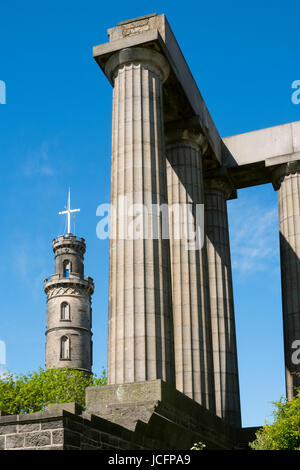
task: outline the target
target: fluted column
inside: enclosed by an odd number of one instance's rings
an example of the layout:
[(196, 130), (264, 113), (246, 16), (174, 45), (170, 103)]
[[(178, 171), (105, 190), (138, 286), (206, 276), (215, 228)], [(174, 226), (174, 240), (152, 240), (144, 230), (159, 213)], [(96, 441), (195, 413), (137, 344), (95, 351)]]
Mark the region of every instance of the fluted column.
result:
[(212, 333), (216, 406), (216, 414), (238, 428), (241, 424), (237, 353), (235, 324), (232, 279), (230, 251), (227, 210), (227, 199), (232, 191), (232, 187), (224, 177), (205, 178), (205, 219), (207, 239), (208, 272), (209, 280)]
[(108, 348), (108, 384), (118, 384), (160, 379), (174, 384), (174, 364), (169, 240), (162, 237), (162, 219), (152, 206), (167, 203), (167, 191), (162, 106), (162, 83), (168, 76), (169, 68), (165, 59), (158, 53), (147, 49), (131, 48), (122, 50), (111, 57), (106, 66), (106, 73), (113, 82), (112, 162), (111, 173), (111, 202), (115, 212), (111, 214), (110, 237), (109, 319)]
[[(214, 384), (211, 329), (210, 316), (206, 250), (203, 234), (204, 197), (201, 147), (204, 143), (203, 136), (184, 129), (175, 131), (168, 129), (166, 133), (167, 145), (166, 149), (167, 161), (168, 196), (170, 224), (170, 240), (172, 275), (172, 288), (174, 337), (176, 388), (215, 413)], [(192, 235), (198, 233), (198, 237), (195, 244)]]
[(290, 399), (295, 396), (295, 387), (300, 387), (300, 377), (295, 374), (300, 374), (300, 259), (300, 162), (291, 162), (277, 167), (273, 173), (273, 184), (278, 193), (279, 224), (282, 296), (284, 339), (286, 381), (286, 388), (287, 398)]

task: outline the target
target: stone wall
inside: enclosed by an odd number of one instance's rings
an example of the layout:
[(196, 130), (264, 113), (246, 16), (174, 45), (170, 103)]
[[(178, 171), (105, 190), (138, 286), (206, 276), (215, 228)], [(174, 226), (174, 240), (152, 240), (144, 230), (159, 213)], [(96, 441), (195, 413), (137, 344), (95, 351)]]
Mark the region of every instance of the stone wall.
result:
[(63, 444), (64, 424), (64, 419), (62, 411), (60, 414), (56, 415), (52, 413), (43, 413), (45, 419), (41, 419), (42, 415), (41, 413), (35, 413), (28, 415), (22, 415), (4, 416), (0, 417), (0, 450), (41, 449), (62, 449)]
[(123, 450), (129, 450), (133, 449), (142, 450), (147, 449), (146, 445), (151, 446), (151, 439), (146, 443), (142, 437), (139, 441), (138, 436), (134, 437), (132, 432), (115, 424), (95, 416), (86, 414), (79, 416), (65, 410), (57, 410), (55, 411), (48, 411), (23, 415), (4, 416), (0, 417), (0, 450), (108, 450), (112, 449)]

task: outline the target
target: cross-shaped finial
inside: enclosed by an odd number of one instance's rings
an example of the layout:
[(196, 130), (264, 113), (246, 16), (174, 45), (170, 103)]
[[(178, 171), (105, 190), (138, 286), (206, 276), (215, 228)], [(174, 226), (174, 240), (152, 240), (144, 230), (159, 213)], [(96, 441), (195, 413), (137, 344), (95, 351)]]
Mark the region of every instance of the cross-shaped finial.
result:
[(69, 187), (68, 194), (68, 206), (67, 206), (65, 211), (63, 211), (59, 212), (60, 215), (65, 214), (67, 215), (67, 223), (68, 227), (67, 230), (67, 234), (69, 234), (71, 233), (70, 228), (70, 221), (71, 213), (77, 212), (81, 210), (79, 209), (71, 209), (70, 202), (70, 189)]

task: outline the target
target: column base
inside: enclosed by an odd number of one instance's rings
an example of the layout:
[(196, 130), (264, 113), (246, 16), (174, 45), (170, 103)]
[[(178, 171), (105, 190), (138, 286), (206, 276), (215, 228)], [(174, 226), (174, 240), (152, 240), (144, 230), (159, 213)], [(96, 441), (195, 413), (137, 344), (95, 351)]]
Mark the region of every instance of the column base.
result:
[(245, 442), (243, 438), (244, 430), (230, 426), (223, 420), (215, 415), (193, 400), (161, 380), (156, 380), (138, 383), (92, 387), (86, 388), (86, 407), (88, 412), (115, 423), (146, 437), (160, 442), (160, 449), (190, 449), (195, 442), (203, 442), (207, 449), (222, 450), (237, 449), (242, 447), (255, 438), (255, 429)]

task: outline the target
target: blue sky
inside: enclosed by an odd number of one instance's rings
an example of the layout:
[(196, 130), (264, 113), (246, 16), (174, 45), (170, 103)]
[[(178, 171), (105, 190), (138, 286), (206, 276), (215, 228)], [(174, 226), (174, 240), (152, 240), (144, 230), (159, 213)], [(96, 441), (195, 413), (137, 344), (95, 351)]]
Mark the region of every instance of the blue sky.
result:
[[(53, 272), (52, 239), (64, 231), (64, 218), (57, 213), (66, 205), (67, 190), (70, 185), (72, 205), (82, 209), (76, 220), (76, 233), (87, 240), (86, 274), (94, 278), (96, 287), (93, 298), (94, 370), (98, 374), (106, 363), (108, 284), (108, 242), (96, 238), (97, 206), (109, 201), (110, 187), (111, 104), (112, 92), (110, 85), (92, 58), (92, 46), (108, 41), (106, 30), (120, 21), (155, 12), (165, 13), (184, 54), (219, 132), (222, 137), (289, 122), (300, 120), (300, 105), (291, 103), (292, 81), (300, 79), (299, 60), (299, 27), (300, 7), (297, 1), (206, 2), (150, 1), (139, 2), (61, 1), (2, 2), (0, 9), (0, 79), (6, 82), (6, 105), (0, 105), (0, 166), (1, 252), (0, 275), (1, 288), (0, 339), (6, 343), (7, 368), (16, 374), (44, 366), (46, 300), (43, 291), (43, 280)], [(285, 393), (283, 352), (277, 209), (277, 196), (270, 185), (238, 191), (238, 200), (228, 202), (229, 211), (243, 426), (261, 425), (271, 412), (271, 403)]]

